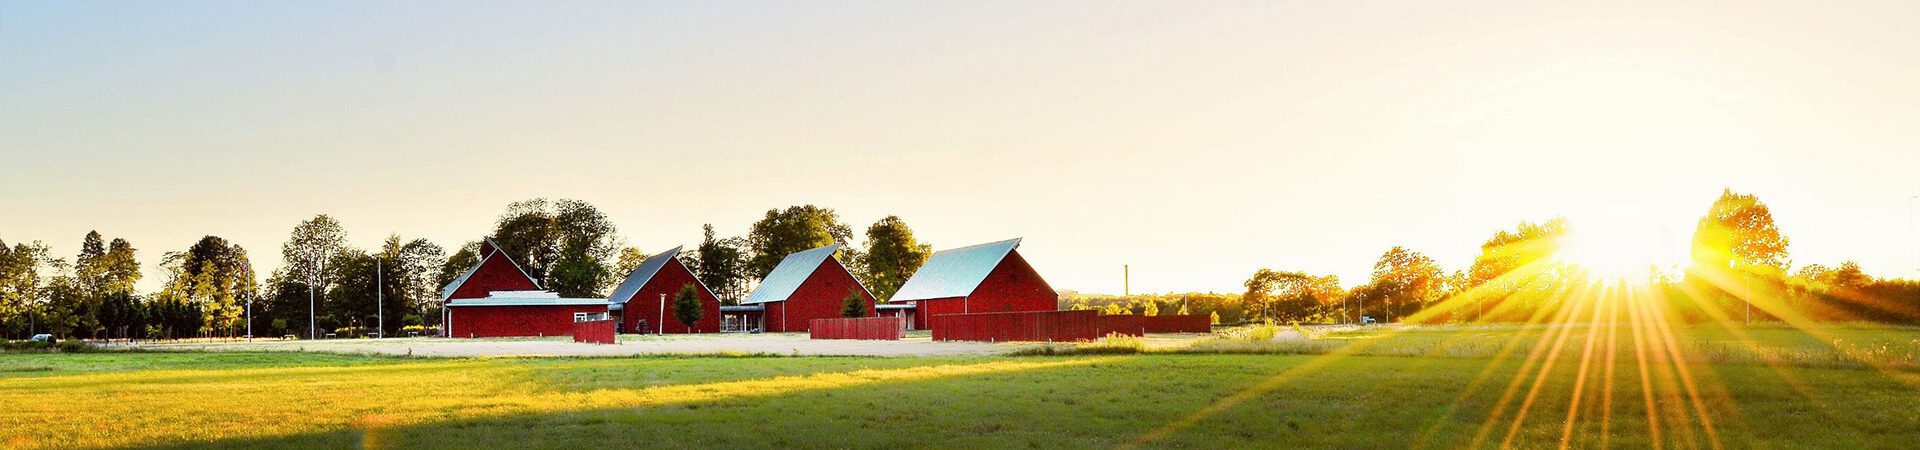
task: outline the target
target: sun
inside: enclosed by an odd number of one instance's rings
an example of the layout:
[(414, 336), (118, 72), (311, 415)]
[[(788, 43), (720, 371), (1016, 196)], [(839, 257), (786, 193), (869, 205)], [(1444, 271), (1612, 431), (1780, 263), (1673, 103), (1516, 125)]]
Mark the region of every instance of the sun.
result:
[(1557, 259), (1584, 269), (1589, 275), (1599, 279), (1638, 283), (1648, 282), (1653, 272), (1677, 267), (1679, 260), (1677, 252), (1683, 249), (1667, 235), (1656, 228), (1613, 223), (1583, 223), (1570, 222), (1571, 228), (1561, 240), (1555, 254)]

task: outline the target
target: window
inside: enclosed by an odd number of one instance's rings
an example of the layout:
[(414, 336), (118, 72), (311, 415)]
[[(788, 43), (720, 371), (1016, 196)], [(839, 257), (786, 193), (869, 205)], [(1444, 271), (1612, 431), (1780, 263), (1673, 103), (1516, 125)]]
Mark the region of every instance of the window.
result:
[(607, 313), (597, 313), (577, 312), (573, 314), (574, 322), (582, 322), (606, 320), (609, 318)]

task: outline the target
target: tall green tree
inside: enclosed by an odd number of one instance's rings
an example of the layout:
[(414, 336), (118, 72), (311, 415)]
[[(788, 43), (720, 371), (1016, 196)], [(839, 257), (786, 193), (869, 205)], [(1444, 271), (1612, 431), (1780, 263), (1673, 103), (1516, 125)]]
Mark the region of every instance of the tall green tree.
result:
[(1371, 279), (1368, 285), (1369, 291), (1376, 300), (1372, 306), (1382, 313), (1384, 320), (1390, 322), (1396, 317), (1405, 315), (1439, 299), (1444, 289), (1445, 277), (1444, 272), (1432, 258), (1396, 245), (1381, 256), (1374, 266)]
[(334, 278), (333, 260), (345, 247), (346, 234), (340, 223), (325, 214), (320, 214), (296, 226), (282, 250), (285, 263), (294, 279), (305, 284), (309, 288), (305, 290), (309, 296), (307, 333), (310, 338), (318, 338), (318, 298)]
[(1698, 222), (1692, 244), (1692, 257), (1694, 268), (1705, 270), (1718, 270), (1777, 277), (1783, 275), (1788, 264), (1788, 238), (1782, 234), (1774, 222), (1769, 208), (1754, 195), (1736, 193), (1727, 188)]
[(685, 326), (690, 328), (704, 317), (704, 311), (700, 303), (697, 289), (694, 284), (684, 284), (674, 297), (672, 307), (675, 318)]
[(785, 256), (792, 253), (837, 243), (848, 246), (842, 250), (841, 261), (857, 265), (859, 257), (846, 249), (851, 249), (851, 229), (840, 221), (838, 214), (832, 209), (806, 205), (788, 207), (784, 210), (768, 209), (763, 219), (754, 223), (746, 239), (751, 255), (748, 263), (749, 273), (756, 280), (765, 278)]
[(865, 272), (864, 277), (876, 298), (889, 299), (932, 254), (931, 245), (919, 243), (906, 223), (898, 217), (890, 215), (869, 226), (866, 232)]
[(9, 248), (0, 241), (0, 324), (8, 337), (22, 337), (37, 329), (37, 321), (43, 293), (43, 274), (50, 272), (43, 268), (53, 260), (47, 247), (38, 241), (30, 243), (18, 243)]
[[(381, 257), (386, 259), (392, 278), (388, 281), (400, 298), (398, 302), (407, 313), (417, 314), (422, 324), (436, 324), (440, 315), (434, 311), (437, 305), (437, 295), (440, 285), (436, 284), (439, 273), (446, 261), (445, 250), (425, 238), (417, 238), (402, 244), (399, 235), (391, 235), (381, 249)], [(393, 319), (389, 318), (390, 331), (395, 331)]]
[(1243, 297), (1251, 317), (1283, 321), (1318, 322), (1325, 321), (1332, 317), (1332, 307), (1347, 295), (1336, 275), (1317, 276), (1298, 272), (1258, 269), (1252, 278), (1243, 283), (1247, 290)]
[(479, 250), (481, 243), (477, 240), (463, 245), (445, 259), (434, 279), (436, 289), (443, 288), (464, 272), (478, 263), (480, 259)]
[(616, 279), (622, 278), (634, 271), (644, 262), (648, 255), (639, 248), (630, 246), (622, 248), (618, 254), (614, 267), (613, 274)]
[(725, 305), (737, 304), (746, 293), (745, 287), (748, 275), (748, 253), (745, 240), (739, 237), (717, 238), (712, 224), (704, 224), (703, 229), (703, 238), (696, 250), (695, 272), (701, 281), (710, 288), (715, 289), (715, 293)]
[(1569, 230), (1567, 221), (1561, 217), (1538, 223), (1522, 222), (1512, 230), (1500, 230), (1481, 245), (1481, 251), (1467, 271), (1458, 294), (1468, 296), (1436, 320), (1474, 321), (1485, 320), (1524, 320), (1535, 311), (1557, 305), (1562, 298), (1555, 293), (1573, 281), (1572, 269), (1554, 258)]
[(127, 240), (116, 238), (111, 241), (106, 254), (93, 263), (100, 279), (100, 285), (104, 292), (133, 292), (136, 285), (142, 277), (141, 265), (137, 258), (136, 250)]
[(515, 259), (541, 286), (569, 297), (598, 297), (613, 280), (613, 260), (619, 249), (616, 228), (603, 212), (582, 200), (563, 199), (552, 203), (542, 198), (512, 203), (496, 224), (492, 237), (502, 250)]

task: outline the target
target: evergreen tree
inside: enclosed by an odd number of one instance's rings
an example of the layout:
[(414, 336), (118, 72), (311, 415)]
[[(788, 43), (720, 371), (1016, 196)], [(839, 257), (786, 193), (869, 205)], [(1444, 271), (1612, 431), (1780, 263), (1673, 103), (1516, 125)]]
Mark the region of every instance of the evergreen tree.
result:
[(864, 298), (857, 288), (855, 289), (850, 289), (847, 295), (843, 300), (843, 305), (841, 315), (848, 318), (854, 318), (865, 317), (868, 309)]
[(690, 329), (699, 321), (704, 318), (704, 310), (699, 299), (698, 290), (694, 284), (685, 284), (675, 295), (672, 306), (675, 319)]

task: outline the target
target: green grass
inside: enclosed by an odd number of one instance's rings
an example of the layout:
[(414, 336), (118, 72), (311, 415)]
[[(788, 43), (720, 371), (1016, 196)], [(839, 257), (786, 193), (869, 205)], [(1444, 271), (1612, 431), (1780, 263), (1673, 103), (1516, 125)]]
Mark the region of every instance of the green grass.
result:
[[(1557, 447), (1573, 400), (1580, 400), (1571, 436), (1576, 448), (1652, 446), (1645, 395), (1651, 394), (1661, 443), (1670, 448), (1707, 447), (1714, 437), (1725, 447), (1908, 448), (1920, 440), (1920, 374), (1904, 368), (1682, 358), (1683, 362), (1652, 364), (1646, 391), (1630, 350), (1616, 361), (1608, 392), (1604, 358), (1595, 357), (1581, 382), (1581, 347), (1573, 337), (1557, 359), (1525, 357), (1545, 328), (1440, 328), (1397, 331), (1378, 329), (1329, 333), (1318, 341), (1330, 347), (1312, 354), (1125, 354), (1035, 357), (899, 358), (793, 357), (416, 359), (295, 353), (0, 354), (0, 446), (31, 448), (119, 447), (500, 448), (612, 447), (991, 448), (1116, 447), (1165, 431), (1151, 446), (1190, 448), (1239, 447), (1425, 448), (1498, 447), (1511, 432), (1515, 448)], [(1760, 327), (1750, 336), (1764, 348), (1816, 353), (1833, 347), (1830, 340), (1779, 327)], [(1865, 347), (1920, 338), (1920, 330), (1859, 327), (1822, 332)], [(1711, 349), (1726, 330), (1681, 329), (1676, 347)], [(1406, 356), (1489, 346), (1483, 342), (1517, 342), (1518, 353), (1504, 358), (1459, 351), (1447, 357)], [(1422, 349), (1413, 353), (1345, 354), (1354, 343), (1372, 340), (1369, 348)], [(1687, 390), (1673, 369), (1684, 366), (1696, 389)]]

